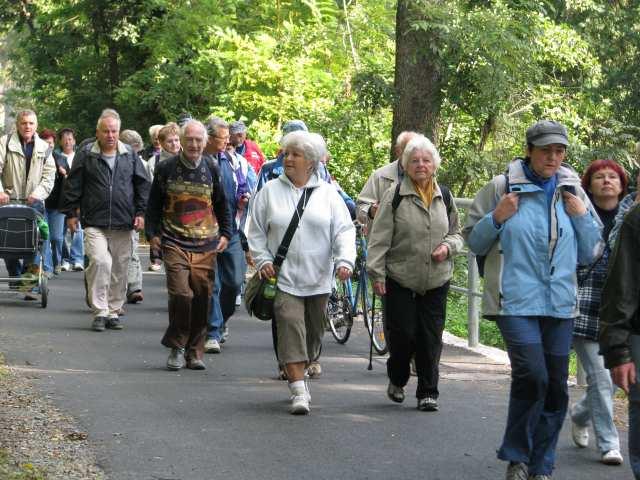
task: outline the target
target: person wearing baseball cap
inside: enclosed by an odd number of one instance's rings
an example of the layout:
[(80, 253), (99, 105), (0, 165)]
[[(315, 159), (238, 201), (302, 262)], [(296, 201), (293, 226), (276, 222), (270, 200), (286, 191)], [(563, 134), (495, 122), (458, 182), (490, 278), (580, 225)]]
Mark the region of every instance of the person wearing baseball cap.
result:
[(244, 157), (257, 175), (265, 161), (265, 156), (258, 145), (247, 137), (247, 128), (243, 121), (239, 121), (231, 122), (229, 129), (230, 139), (230, 143), (235, 149), (236, 153)]
[(512, 379), (506, 427), (498, 458), (508, 463), (505, 480), (533, 479), (550, 480), (554, 468), (556, 444), (568, 409), (568, 368), (574, 320), (578, 313), (576, 298), (576, 265), (589, 265), (597, 259), (604, 246), (601, 237), (602, 225), (574, 170), (564, 163), (569, 142), (566, 126), (554, 121), (540, 120), (526, 130), (526, 155), (509, 163), (506, 173), (495, 177), (478, 192), (469, 210), (463, 234), (472, 253), (483, 258), (484, 291), (483, 296), (483, 313), (486, 318), (495, 320), (505, 342), (511, 363)]

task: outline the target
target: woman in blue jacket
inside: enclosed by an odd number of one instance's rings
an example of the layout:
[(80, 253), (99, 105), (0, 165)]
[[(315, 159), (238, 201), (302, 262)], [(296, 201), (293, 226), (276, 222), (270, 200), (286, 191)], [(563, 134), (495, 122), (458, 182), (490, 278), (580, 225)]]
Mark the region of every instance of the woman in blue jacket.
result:
[(506, 480), (550, 479), (555, 461), (555, 447), (568, 407), (568, 358), (572, 339), (573, 321), (577, 314), (575, 265), (589, 265), (602, 251), (601, 224), (573, 169), (563, 163), (568, 143), (567, 129), (554, 121), (539, 121), (526, 131), (527, 156), (510, 162), (507, 174), (496, 177), (478, 193), (469, 211), (464, 233), (470, 248), (476, 255), (485, 255), (483, 309), (484, 316), (496, 321), (506, 344), (512, 367), (512, 381), (506, 430), (497, 458), (509, 462)]

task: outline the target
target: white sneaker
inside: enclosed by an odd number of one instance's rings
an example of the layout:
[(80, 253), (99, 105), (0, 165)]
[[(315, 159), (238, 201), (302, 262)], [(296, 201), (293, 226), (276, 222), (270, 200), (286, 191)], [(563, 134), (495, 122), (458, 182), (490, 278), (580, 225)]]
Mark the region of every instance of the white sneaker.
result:
[(73, 271), (77, 271), (76, 272), (80, 271), (84, 271), (84, 266), (83, 264), (78, 262), (73, 265)]
[(236, 298), (235, 303), (236, 306), (240, 306), (242, 302), (242, 298), (241, 294), (238, 294)]
[(307, 415), (310, 411), (310, 404), (311, 398), (307, 382), (305, 380), (303, 388), (292, 388), (291, 383), (289, 386), (291, 393), (291, 400), (290, 413), (296, 415)]
[(307, 368), (307, 375), (311, 378), (316, 378), (320, 377), (322, 373), (322, 369), (320, 363), (317, 361), (312, 361)]
[(604, 453), (601, 458), (601, 463), (608, 465), (621, 465), (623, 462), (623, 458), (619, 450), (611, 450)]
[(291, 397), (290, 413), (294, 415), (304, 415), (309, 414), (310, 410), (310, 404), (309, 397), (304, 393), (300, 395), (295, 395)]
[(61, 265), (61, 271), (65, 271), (66, 272), (71, 270), (71, 266), (68, 261), (63, 261)]
[(205, 343), (204, 347), (205, 353), (210, 353), (217, 354), (221, 353), (221, 347), (217, 339), (209, 338)]
[(571, 435), (572, 439), (576, 446), (580, 448), (584, 448), (588, 447), (589, 437), (589, 433), (588, 426), (583, 427), (579, 425), (572, 419), (571, 424), (572, 422)]
[(162, 266), (160, 263), (151, 263), (149, 266), (149, 271), (157, 272), (161, 270)]

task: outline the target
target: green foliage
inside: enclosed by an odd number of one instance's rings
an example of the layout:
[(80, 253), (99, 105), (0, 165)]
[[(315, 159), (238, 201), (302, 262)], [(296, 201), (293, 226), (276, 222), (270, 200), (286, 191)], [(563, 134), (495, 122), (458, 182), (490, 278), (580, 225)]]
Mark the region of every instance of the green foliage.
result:
[[(13, 82), (8, 97), (12, 104), (34, 106), (44, 127), (74, 126), (84, 137), (92, 134), (99, 110), (111, 105), (121, 112), (125, 126), (146, 133), (148, 125), (170, 121), (186, 110), (201, 120), (214, 113), (230, 120), (241, 118), (269, 156), (276, 154), (282, 122), (298, 117), (326, 137), (334, 160), (328, 166), (348, 193), (356, 195), (370, 172), (388, 161), (394, 92), (395, 0), (121, 0), (33, 0), (26, 2), (0, 1), (0, 22), (6, 35), (3, 49), (10, 53), (10, 67), (2, 73)], [(510, 158), (523, 153), (525, 129), (538, 118), (554, 118), (567, 124), (571, 133), (570, 162), (580, 170), (593, 159), (605, 156), (619, 160), (630, 170), (637, 163), (636, 144), (640, 122), (639, 0), (610, 3), (602, 0), (578, 0), (569, 4), (552, 0), (417, 0), (410, 3), (415, 20), (411, 28), (429, 31), (434, 42), (415, 46), (433, 55), (442, 78), (439, 132), (435, 139), (444, 160), (439, 176), (458, 196), (471, 196), (490, 177), (501, 172)]]

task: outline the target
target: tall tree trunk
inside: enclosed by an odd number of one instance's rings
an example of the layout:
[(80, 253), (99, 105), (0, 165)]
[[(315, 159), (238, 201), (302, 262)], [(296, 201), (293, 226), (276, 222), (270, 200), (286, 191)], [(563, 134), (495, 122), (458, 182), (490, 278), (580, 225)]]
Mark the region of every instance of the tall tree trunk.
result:
[(424, 20), (421, 16), (421, 7), (426, 8), (430, 2), (417, 2), (413, 0), (398, 0), (396, 20), (396, 40), (395, 85), (396, 97), (393, 114), (392, 143), (401, 131), (412, 130), (423, 133), (437, 145), (438, 128), (440, 119), (442, 77), (438, 58), (432, 52), (430, 47), (437, 39), (434, 33), (424, 28), (413, 29), (412, 26), (416, 20)]
[(118, 55), (119, 51), (117, 46), (115, 42), (108, 38), (108, 56), (110, 91), (110, 99), (113, 104), (115, 97), (116, 90), (119, 86), (120, 80), (120, 76), (118, 59)]

